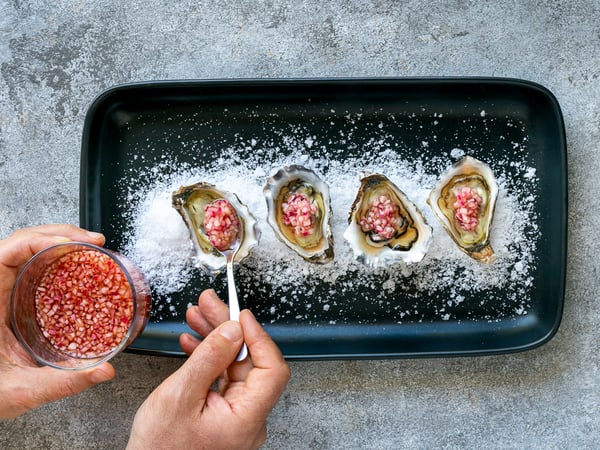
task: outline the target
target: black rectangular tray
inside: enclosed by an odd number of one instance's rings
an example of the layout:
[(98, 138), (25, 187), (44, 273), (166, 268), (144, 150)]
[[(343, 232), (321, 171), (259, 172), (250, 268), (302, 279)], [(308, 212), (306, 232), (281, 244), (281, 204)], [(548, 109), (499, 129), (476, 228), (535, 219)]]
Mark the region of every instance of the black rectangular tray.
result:
[[(197, 159), (184, 154), (172, 155), (179, 147), (164, 136), (176, 136), (180, 140), (222, 143), (236, 135), (269, 131), (261, 121), (282, 127), (286, 120), (300, 123), (316, 135), (332, 134), (330, 115), (356, 112), (377, 119), (387, 114), (420, 124), (429, 124), (433, 110), (448, 124), (437, 131), (435, 144), (424, 148), (420, 143), (432, 133), (423, 126), (397, 131), (405, 148), (418, 148), (420, 153), (433, 157), (452, 148), (475, 148), (480, 159), (509, 152), (489, 122), (483, 128), (483, 111), (489, 117), (516, 121), (521, 125), (517, 132), (527, 141), (528, 163), (535, 168), (540, 190), (535, 206), (539, 229), (532, 285), (526, 288), (528, 308), (527, 315), (504, 315), (494, 318), (494, 311), (486, 320), (463, 317), (458, 320), (441, 320), (436, 316), (402, 324), (371, 305), (355, 308), (356, 316), (346, 320), (296, 320), (292, 318), (273, 323), (252, 304), (244, 305), (254, 310), (287, 359), (391, 358), (493, 354), (520, 351), (534, 348), (550, 340), (559, 327), (563, 308), (566, 255), (567, 180), (565, 132), (561, 110), (554, 96), (545, 87), (523, 80), (495, 78), (385, 78), (375, 79), (234, 80), (174, 81), (135, 83), (113, 87), (99, 95), (90, 107), (85, 120), (82, 142), (80, 192), (80, 223), (82, 227), (105, 233), (108, 247), (119, 250), (123, 244), (125, 183), (133, 170), (150, 168), (167, 153), (183, 163), (199, 164)], [(147, 354), (184, 356), (178, 344), (179, 333), (189, 330), (184, 321), (185, 308), (206, 285), (187, 287), (172, 297), (178, 313), (171, 318), (151, 320), (144, 332), (127, 350)], [(264, 285), (252, 301), (261, 306), (275, 300), (280, 293)], [(229, 121), (213, 121), (211, 127), (189, 127), (191, 113), (201, 121), (208, 121), (227, 110)], [(133, 158), (131, 150), (137, 143), (151, 142), (144, 158)], [(360, 306), (362, 292), (356, 292), (352, 300)], [(226, 297), (222, 283), (216, 289)], [(332, 301), (343, 300), (332, 293)], [(274, 115), (282, 122), (274, 124)]]

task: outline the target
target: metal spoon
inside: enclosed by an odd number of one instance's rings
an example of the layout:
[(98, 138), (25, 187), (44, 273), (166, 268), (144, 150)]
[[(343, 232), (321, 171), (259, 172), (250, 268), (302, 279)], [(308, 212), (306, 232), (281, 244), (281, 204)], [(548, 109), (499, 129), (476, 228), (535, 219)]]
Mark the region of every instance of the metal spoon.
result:
[[(216, 249), (226, 258), (226, 263), (228, 287), (228, 294), (229, 312), (230, 320), (239, 321), (240, 309), (235, 284), (233, 266), (233, 262), (243, 240), (244, 234), (243, 226), (231, 246), (231, 247), (225, 250)], [(242, 347), (235, 361), (242, 361), (247, 357), (248, 353), (247, 347), (245, 343), (243, 343)]]

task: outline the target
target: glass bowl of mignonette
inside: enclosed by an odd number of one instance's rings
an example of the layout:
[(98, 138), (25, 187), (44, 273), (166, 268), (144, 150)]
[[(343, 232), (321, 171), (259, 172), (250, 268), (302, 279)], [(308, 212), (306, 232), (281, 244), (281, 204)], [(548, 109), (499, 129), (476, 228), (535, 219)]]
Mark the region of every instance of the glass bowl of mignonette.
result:
[(140, 334), (148, 322), (151, 306), (150, 287), (142, 272), (129, 259), (118, 253), (98, 246), (81, 242), (67, 242), (48, 247), (34, 255), (19, 272), (11, 295), (10, 312), (11, 323), (17, 339), (39, 364), (65, 369), (85, 369), (96, 366), (110, 359), (123, 350)]

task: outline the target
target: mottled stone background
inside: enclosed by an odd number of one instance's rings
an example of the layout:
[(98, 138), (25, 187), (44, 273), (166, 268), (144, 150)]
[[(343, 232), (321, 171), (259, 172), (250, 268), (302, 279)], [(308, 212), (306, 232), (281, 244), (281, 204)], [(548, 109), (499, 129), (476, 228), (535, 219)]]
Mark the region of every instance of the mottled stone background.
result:
[[(555, 94), (563, 108), (568, 145), (570, 207), (567, 286), (563, 322), (557, 335), (542, 348), (518, 354), (471, 358), (371, 361), (292, 362), (293, 380), (269, 421), (270, 433), (265, 449), (330, 448), (598, 448), (600, 440), (600, 344), (598, 296), (600, 252), (598, 175), (600, 168), (600, 4), (597, 0), (467, 1), (428, 2), (420, 0), (322, 1), (214, 1), (4, 0), (0, 2), (0, 236), (5, 237), (18, 227), (49, 222), (78, 223), (79, 159), (83, 121), (88, 106), (99, 92), (113, 84), (144, 80), (275, 77), (438, 76), (497, 76), (522, 78), (543, 84)], [(182, 364), (184, 360), (124, 354), (115, 359), (117, 379), (78, 396), (46, 406), (17, 419), (0, 423), (0, 448), (124, 448), (135, 409), (164, 378)]]

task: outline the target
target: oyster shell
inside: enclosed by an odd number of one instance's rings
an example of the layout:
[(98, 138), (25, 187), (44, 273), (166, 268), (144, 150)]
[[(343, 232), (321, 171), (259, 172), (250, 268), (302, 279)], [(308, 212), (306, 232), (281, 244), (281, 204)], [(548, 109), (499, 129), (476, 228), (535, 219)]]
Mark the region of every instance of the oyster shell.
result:
[(314, 171), (299, 165), (290, 165), (282, 168), (267, 180), (263, 190), (268, 208), (267, 220), (278, 238), (291, 249), (307, 261), (318, 263), (327, 263), (334, 258), (333, 237), (331, 229), (331, 214), (330, 197), (328, 185), (318, 177)]
[(351, 208), (348, 220), (349, 224), (344, 233), (344, 237), (351, 246), (357, 259), (372, 267), (384, 266), (398, 262), (413, 263), (421, 261), (428, 250), (431, 240), (432, 230), (419, 210), (396, 185), (383, 175), (362, 173), (360, 187)]
[(461, 250), (474, 259), (489, 264), (496, 260), (496, 256), (490, 244), (489, 238), (498, 192), (498, 187), (494, 174), (488, 165), (470, 156), (466, 156), (455, 164), (441, 176), (431, 192), (427, 201), (435, 214), (451, 237)]
[(176, 191), (172, 193), (172, 205), (179, 213), (183, 219), (188, 229), (196, 251), (196, 259), (200, 266), (210, 274), (215, 275), (224, 269), (226, 265), (226, 259), (213, 245), (204, 228), (205, 214), (205, 207), (211, 205), (220, 200), (226, 200), (234, 209), (239, 221), (238, 225), (243, 233), (243, 238), (234, 262), (238, 263), (248, 256), (253, 248), (258, 245), (260, 234), (256, 220), (245, 205), (241, 203), (237, 195), (219, 189), (214, 185), (204, 182), (200, 182), (190, 185), (181, 187)]

